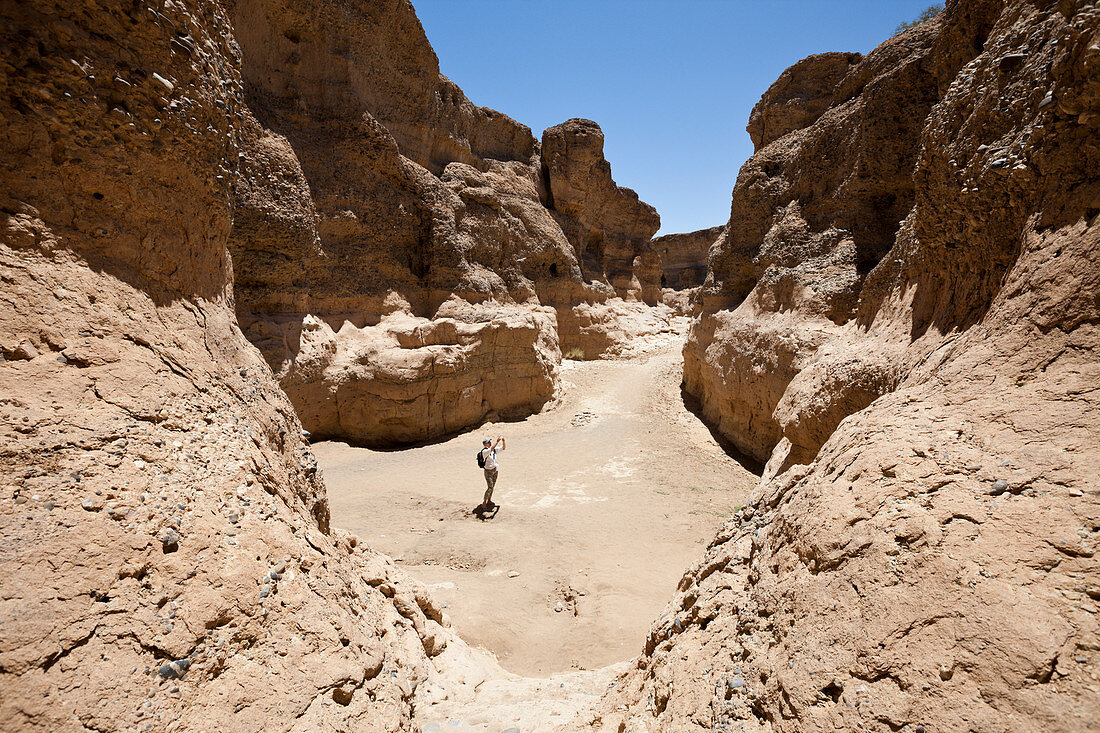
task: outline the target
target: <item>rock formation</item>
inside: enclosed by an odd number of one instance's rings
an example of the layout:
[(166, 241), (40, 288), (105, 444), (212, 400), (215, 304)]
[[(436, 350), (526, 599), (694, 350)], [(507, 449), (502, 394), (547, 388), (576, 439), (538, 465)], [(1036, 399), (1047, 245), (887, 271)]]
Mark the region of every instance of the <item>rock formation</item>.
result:
[(1100, 267), (1100, 10), (1090, 3), (950, 2), (939, 16), (887, 41), (864, 58), (849, 54), (811, 57), (785, 73), (758, 104), (748, 126), (758, 149), (738, 175), (729, 224), (715, 245), (697, 322), (685, 351), (686, 383), (722, 434), (768, 466), (751, 502), (721, 530), (702, 559), (686, 573), (666, 614), (656, 622), (635, 669), (608, 698), (595, 724), (611, 730), (714, 730), (808, 731), (1085, 730), (1100, 716), (1096, 684), (1100, 474)]
[(655, 211), (628, 189), (616, 187), (602, 151), (603, 134), (594, 122), (573, 120), (545, 131), (546, 155), (528, 128), (498, 112), (473, 105), (439, 70), (437, 60), (409, 3), (395, 0), (361, 5), (335, 0), (298, 6), (277, 0), (234, 0), (229, 8), (242, 53), (246, 102), (240, 172), (234, 187), (234, 225), (230, 240), (236, 278), (236, 308), (243, 330), (261, 349), (310, 431), (367, 444), (393, 444), (448, 434), (496, 415), (517, 415), (539, 409), (553, 394), (560, 351), (587, 359), (621, 351), (633, 335), (619, 326), (619, 315), (651, 321), (650, 333), (668, 324), (668, 309), (649, 314), (637, 300), (657, 303), (659, 265), (645, 245), (660, 224)]
[(707, 273), (708, 254), (711, 246), (718, 238), (724, 227), (718, 226), (692, 232), (663, 235), (652, 240), (651, 245), (653, 249), (661, 259), (662, 267), (661, 287), (678, 290), (690, 289), (702, 285)]
[(605, 280), (620, 295), (639, 295), (650, 304), (656, 304), (659, 294), (660, 260), (649, 245), (650, 240), (660, 227), (660, 218), (653, 207), (640, 201), (635, 191), (617, 186), (611, 176), (610, 165), (603, 155), (604, 136), (599, 126), (590, 120), (573, 119), (544, 131), (542, 139), (542, 162), (548, 201), (578, 257), (587, 280)]
[(215, 3), (106, 4), (84, 9), (46, 1), (3, 5), (3, 232), (0, 238), (0, 268), (5, 285), (0, 321), (2, 431), (0, 589), (0, 729), (107, 730), (315, 729), (346, 724), (365, 730), (407, 729), (413, 691), (447, 640), (438, 609), (389, 563), (350, 537), (330, 530), (325, 490), (292, 408), (234, 319), (227, 243), (231, 229), (230, 177), (237, 164), (245, 105), (229, 18)]

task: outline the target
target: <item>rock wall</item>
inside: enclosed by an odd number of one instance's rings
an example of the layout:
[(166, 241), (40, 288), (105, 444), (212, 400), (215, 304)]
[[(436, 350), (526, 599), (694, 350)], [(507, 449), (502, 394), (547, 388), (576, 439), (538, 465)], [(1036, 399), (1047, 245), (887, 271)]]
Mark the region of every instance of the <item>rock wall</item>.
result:
[(1100, 714), (1097, 694), (1100, 476), (1100, 267), (1100, 12), (1091, 3), (951, 2), (937, 18), (893, 37), (866, 57), (817, 56), (792, 68), (764, 97), (749, 124), (759, 148), (737, 178), (729, 227), (716, 244), (703, 296), (704, 310), (685, 349), (686, 381), (720, 429), (747, 452), (770, 461), (749, 504), (722, 528), (653, 629), (635, 669), (610, 693), (593, 725), (615, 730), (708, 730), (729, 727), (765, 731), (1086, 730)]
[(669, 234), (654, 238), (651, 243), (652, 248), (661, 258), (662, 268), (661, 287), (678, 290), (694, 288), (703, 285), (708, 269), (708, 256), (711, 245), (717, 240), (724, 227), (717, 226), (692, 232)]
[[(528, 128), (495, 111), (475, 106), (444, 76), (410, 4), (401, 0), (365, 4), (334, 0), (304, 6), (273, 0), (233, 0), (229, 10), (242, 51), (245, 100), (240, 171), (233, 188), (235, 218), (230, 243), (236, 277), (236, 311), (247, 336), (260, 347), (310, 431), (371, 445), (439, 437), (495, 416), (536, 411), (553, 395), (560, 352), (592, 358), (620, 350), (631, 335), (617, 326), (619, 312), (641, 313), (641, 302), (657, 303), (659, 265), (644, 245), (660, 225), (655, 210), (612, 182), (597, 124), (572, 120), (545, 132), (546, 156)], [(456, 296), (466, 320), (495, 324), (485, 339), (463, 326), (461, 365), (434, 370), (439, 342), (416, 354), (405, 346), (381, 349), (395, 334), (382, 320), (397, 312), (419, 318), (433, 334), (456, 333), (454, 324), (441, 322)], [(486, 380), (482, 364), (508, 365)], [(529, 310), (527, 317), (515, 316), (517, 306)]]
[(652, 206), (641, 201), (633, 190), (617, 186), (611, 176), (610, 165), (603, 155), (604, 136), (597, 123), (585, 119), (572, 119), (544, 131), (542, 138), (542, 170), (546, 183), (548, 203), (578, 256), (586, 280), (604, 280), (620, 295), (637, 295), (652, 306), (659, 301), (660, 260), (648, 242), (660, 227), (660, 217)]
[(200, 0), (144, 6), (128, 2), (79, 4), (36, 0), (0, 5), (2, 120), (0, 266), (0, 538), (0, 728), (6, 731), (227, 730), (410, 730), (411, 699), (449, 637), (429, 596), (353, 537), (330, 530), (325, 490), (291, 405), (234, 320), (228, 240), (232, 228), (230, 178), (237, 162), (247, 116), (231, 19), (218, 4)]

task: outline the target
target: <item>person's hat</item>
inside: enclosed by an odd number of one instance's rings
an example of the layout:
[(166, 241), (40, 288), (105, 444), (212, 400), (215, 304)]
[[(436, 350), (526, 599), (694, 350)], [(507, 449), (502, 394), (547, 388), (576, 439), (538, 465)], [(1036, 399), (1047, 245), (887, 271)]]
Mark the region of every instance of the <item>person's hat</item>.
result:
[(483, 444), (485, 444), (487, 445), (491, 443), (491, 440), (486, 438), (487, 439), (483, 439)]

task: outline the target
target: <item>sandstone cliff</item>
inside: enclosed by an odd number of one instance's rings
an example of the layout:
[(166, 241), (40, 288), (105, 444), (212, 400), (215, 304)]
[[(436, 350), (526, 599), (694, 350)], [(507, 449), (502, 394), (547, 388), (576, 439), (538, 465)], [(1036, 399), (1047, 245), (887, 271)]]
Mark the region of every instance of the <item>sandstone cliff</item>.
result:
[(1096, 683), (1100, 568), (1095, 555), (1100, 528), (1100, 359), (1100, 10), (1083, 2), (985, 2), (950, 2), (938, 17), (890, 39), (864, 58), (849, 54), (812, 57), (792, 68), (765, 94), (749, 123), (758, 150), (737, 176), (729, 225), (714, 247), (700, 316), (685, 350), (685, 380), (721, 433), (768, 466), (750, 504), (724, 526), (652, 630), (636, 668), (609, 697), (596, 724), (619, 730), (809, 730), (942, 731), (1086, 730), (1100, 715)]
[(249, 130), (230, 17), (214, 2), (164, 3), (156, 7), (123, 2), (82, 5), (38, 0), (1, 6), (2, 188), (0, 351), (0, 725), (3, 730), (313, 730), (352, 726), (358, 730), (409, 730), (413, 694), (450, 637), (429, 597), (354, 537), (330, 531), (325, 491), (291, 405), (234, 320), (228, 241), (232, 227), (230, 182)]
[(234, 183), (234, 226), (229, 240), (236, 277), (236, 309), (245, 333), (262, 351), (310, 432), (381, 446), (437, 437), (494, 417), (516, 416), (539, 409), (554, 394), (561, 351), (590, 358), (621, 351), (632, 334), (620, 328), (621, 315), (649, 321), (648, 333), (667, 325), (667, 308), (648, 315), (635, 300), (656, 303), (660, 264), (644, 246), (660, 224), (655, 211), (612, 181), (596, 123), (573, 120), (546, 131), (542, 147), (526, 127), (498, 112), (475, 106), (444, 76), (410, 4), (400, 0), (365, 4), (334, 0), (305, 5), (273, 0), (233, 0), (229, 9), (243, 56), (244, 97), (240, 175)]
[(652, 239), (651, 246), (661, 259), (662, 267), (661, 287), (679, 290), (692, 288), (702, 285), (707, 274), (709, 249), (723, 232), (724, 226), (717, 226), (692, 232), (663, 235)]

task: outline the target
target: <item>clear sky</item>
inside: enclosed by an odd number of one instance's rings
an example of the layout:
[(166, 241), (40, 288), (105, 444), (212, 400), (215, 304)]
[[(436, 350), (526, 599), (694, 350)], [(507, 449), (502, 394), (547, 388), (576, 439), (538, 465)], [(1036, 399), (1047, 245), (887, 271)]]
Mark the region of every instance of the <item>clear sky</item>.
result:
[(634, 189), (662, 215), (662, 233), (687, 231), (725, 223), (729, 216), (730, 196), (738, 169), (753, 151), (745, 128), (752, 106), (785, 68), (807, 55), (827, 51), (869, 51), (892, 34), (898, 23), (915, 18), (931, 0), (516, 0), (412, 0), (445, 75), (454, 80), (474, 103), (496, 109), (531, 127), (536, 137), (547, 127), (576, 116), (598, 121), (605, 133), (605, 151), (617, 183)]

